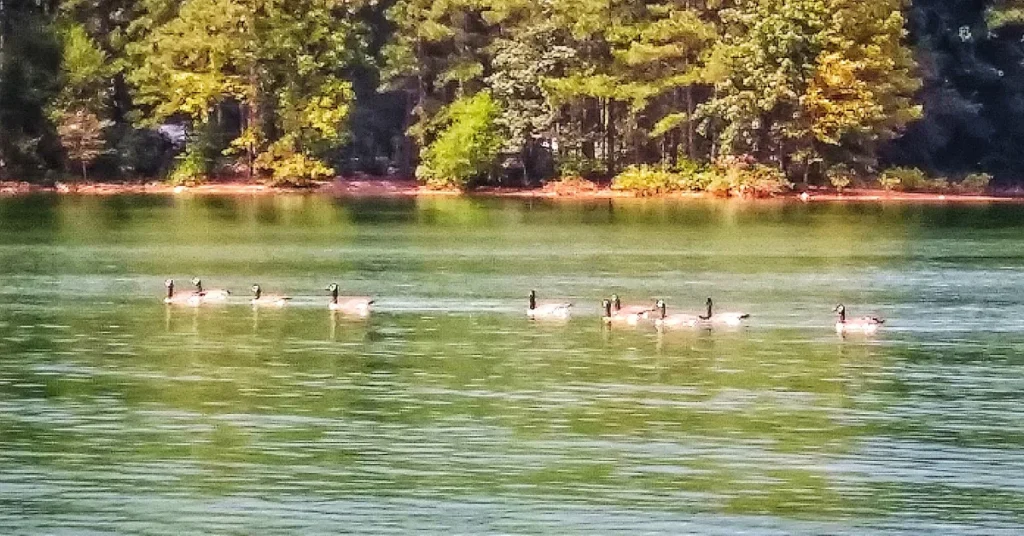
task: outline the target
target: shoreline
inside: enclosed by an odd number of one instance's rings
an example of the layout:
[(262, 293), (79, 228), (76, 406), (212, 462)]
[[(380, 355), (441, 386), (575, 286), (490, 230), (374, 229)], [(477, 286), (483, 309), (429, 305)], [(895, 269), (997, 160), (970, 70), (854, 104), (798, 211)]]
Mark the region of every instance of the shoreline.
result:
[[(105, 196), (110, 195), (216, 195), (220, 196), (317, 194), (345, 198), (461, 197), (540, 199), (570, 201), (624, 199), (650, 200), (673, 199), (687, 200), (723, 199), (704, 192), (681, 192), (647, 196), (637, 196), (632, 193), (612, 190), (606, 185), (593, 190), (568, 192), (551, 190), (540, 187), (483, 187), (467, 192), (428, 189), (413, 180), (389, 178), (365, 178), (349, 179), (341, 178), (333, 181), (318, 183), (307, 188), (275, 187), (243, 181), (212, 182), (194, 187), (171, 186), (161, 182), (91, 182), (80, 184), (57, 183), (51, 186), (14, 181), (0, 181), (0, 198), (44, 194)], [(813, 188), (805, 192), (788, 192), (779, 196), (763, 198), (732, 198), (741, 201), (866, 202), (978, 203), (985, 202), (1024, 203), (1024, 192), (1018, 189), (982, 194), (898, 192), (875, 189), (849, 189), (842, 193), (826, 188)]]

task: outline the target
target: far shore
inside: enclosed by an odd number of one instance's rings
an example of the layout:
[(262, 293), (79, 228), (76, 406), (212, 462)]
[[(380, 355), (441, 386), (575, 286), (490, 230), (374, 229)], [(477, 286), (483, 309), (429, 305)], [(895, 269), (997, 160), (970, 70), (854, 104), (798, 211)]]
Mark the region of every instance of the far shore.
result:
[[(192, 187), (172, 186), (162, 182), (106, 182), (58, 183), (51, 185), (42, 185), (25, 182), (0, 181), (0, 197), (21, 196), (42, 193), (85, 195), (153, 194), (162, 195), (250, 195), (317, 194), (339, 197), (388, 197), (392, 198), (454, 196), (567, 200), (620, 199), (713, 199), (713, 195), (701, 192), (682, 192), (640, 197), (628, 192), (612, 190), (607, 185), (588, 190), (568, 191), (537, 187), (484, 187), (465, 192), (429, 189), (410, 179), (395, 178), (360, 177), (321, 182), (306, 188), (274, 187), (246, 181), (213, 181)], [(899, 192), (876, 189), (847, 189), (841, 193), (833, 189), (813, 187), (804, 191), (794, 191), (757, 201), (790, 200), (809, 202), (1005, 202), (1024, 203), (1024, 190), (1016, 189), (979, 194)]]

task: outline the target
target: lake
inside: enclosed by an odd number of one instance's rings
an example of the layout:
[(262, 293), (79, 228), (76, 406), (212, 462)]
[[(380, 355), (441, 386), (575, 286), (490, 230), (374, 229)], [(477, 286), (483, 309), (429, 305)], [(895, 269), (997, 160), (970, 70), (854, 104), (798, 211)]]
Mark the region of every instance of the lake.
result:
[[(1024, 523), (1024, 204), (957, 205), (627, 200), (580, 202), (452, 198), (350, 199), (295, 195), (250, 197), (40, 196), (0, 199), (0, 534), (778, 534), (1020, 534)], [(604, 327), (599, 302), (614, 292), (631, 304), (665, 298), (671, 311), (699, 312), (710, 295), (721, 309), (751, 313), (744, 328), (659, 331), (650, 325)], [(166, 277), (185, 289), (192, 275), (235, 294), (224, 306), (168, 307), (161, 302)], [(367, 320), (331, 315), (325, 287), (334, 281), (348, 294), (375, 296), (376, 310)], [(540, 298), (574, 301), (574, 317), (563, 323), (527, 321), (525, 296), (535, 288)], [(889, 320), (875, 336), (836, 335), (832, 310), (841, 301), (853, 316), (879, 314)], [(294, 297), (286, 309), (254, 310), (247, 303), (251, 284)]]

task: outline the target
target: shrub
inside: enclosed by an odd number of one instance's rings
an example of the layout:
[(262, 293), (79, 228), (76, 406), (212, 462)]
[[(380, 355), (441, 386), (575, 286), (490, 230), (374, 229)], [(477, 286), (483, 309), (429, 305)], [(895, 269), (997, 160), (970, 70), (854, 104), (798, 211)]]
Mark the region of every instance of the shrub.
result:
[(987, 189), (992, 179), (992, 175), (985, 173), (973, 173), (964, 178), (956, 187), (958, 191), (965, 193), (972, 193), (977, 194), (984, 193)]
[(209, 162), (205, 154), (205, 148), (200, 144), (192, 144), (184, 152), (176, 157), (176, 162), (168, 178), (168, 182), (173, 185), (182, 185), (193, 186), (205, 182), (209, 170), (208, 166)]
[(670, 168), (644, 165), (628, 167), (612, 180), (611, 188), (615, 190), (629, 191), (641, 196), (653, 195), (683, 191), (704, 191), (713, 179), (713, 175), (701, 170), (700, 165), (687, 159), (681, 159)]
[(924, 172), (916, 168), (896, 167), (884, 171), (878, 181), (883, 189), (908, 192), (926, 188), (929, 184)]
[(719, 159), (709, 171), (710, 177), (707, 186), (707, 190), (715, 195), (722, 196), (751, 197), (770, 197), (781, 193), (791, 188), (792, 184), (786, 179), (782, 171), (777, 167), (754, 163), (751, 158), (740, 156), (730, 156)]
[(841, 192), (852, 184), (855, 177), (853, 172), (847, 165), (839, 164), (828, 169), (826, 175), (830, 183), (837, 191)]
[(488, 92), (481, 92), (472, 96), (458, 99), (439, 115), (438, 120), (443, 127), (439, 135), (424, 151), (421, 165), (416, 170), (417, 177), (429, 187), (438, 189), (451, 188), (466, 189), (475, 180), (487, 174), (495, 165), (502, 143), (499, 126), (496, 122), (500, 114), (500, 108)]
[(951, 186), (949, 180), (942, 177), (926, 180), (923, 189), (932, 192), (945, 192), (950, 190)]
[(557, 166), (557, 170), (560, 176), (567, 177), (577, 176), (586, 178), (604, 175), (607, 171), (602, 160), (575, 155), (566, 155), (559, 158)]
[(699, 169), (693, 172), (685, 174), (681, 173), (678, 175), (680, 183), (680, 189), (686, 191), (706, 191), (715, 177), (715, 174), (706, 169)]
[(613, 178), (611, 185), (612, 190), (630, 191), (639, 196), (655, 195), (682, 190), (682, 183), (679, 176), (663, 169), (645, 165), (639, 166), (630, 166)]
[(255, 159), (254, 166), (259, 172), (270, 174), (272, 186), (285, 186), (304, 187), (317, 180), (323, 180), (333, 176), (333, 170), (327, 166), (321, 161), (303, 152), (295, 150), (292, 143), (286, 138), (272, 144)]
[(760, 164), (756, 164), (751, 169), (741, 172), (738, 190), (740, 196), (769, 197), (777, 195), (791, 188), (792, 184), (787, 180), (783, 172), (777, 167)]

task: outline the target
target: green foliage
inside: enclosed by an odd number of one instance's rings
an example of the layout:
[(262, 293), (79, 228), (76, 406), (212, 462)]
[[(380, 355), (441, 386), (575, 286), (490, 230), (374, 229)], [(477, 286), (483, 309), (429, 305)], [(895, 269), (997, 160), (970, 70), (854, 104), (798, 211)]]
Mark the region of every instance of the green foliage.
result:
[(952, 189), (952, 187), (948, 179), (941, 177), (937, 177), (926, 181), (924, 188), (927, 191), (939, 193), (946, 192)]
[(86, 108), (96, 113), (101, 111), (110, 92), (109, 83), (112, 70), (108, 57), (89, 36), (81, 25), (71, 23), (61, 33), (63, 45), (62, 77), (63, 89), (53, 104), (54, 113), (58, 118), (73, 108)]
[(256, 158), (255, 166), (258, 171), (269, 174), (271, 179), (270, 183), (274, 186), (282, 186), (305, 187), (316, 181), (328, 179), (334, 175), (333, 171), (321, 161), (305, 153), (296, 151), (293, 145), (286, 139), (273, 144)]
[(663, 169), (644, 165), (640, 166), (630, 166), (613, 178), (611, 188), (615, 190), (629, 191), (640, 196), (663, 194), (683, 190), (683, 185), (680, 176)]
[(986, 11), (986, 18), (989, 26), (996, 29), (1011, 25), (1018, 25), (1024, 23), (1024, 3), (1019, 0), (995, 0), (989, 3), (991, 4)]
[(713, 165), (701, 170), (695, 164), (684, 162), (677, 166), (678, 172), (651, 166), (630, 166), (613, 179), (611, 189), (616, 190), (629, 191), (641, 196), (646, 196), (685, 191), (706, 191), (715, 195), (726, 197), (770, 197), (779, 194), (793, 187), (778, 168), (755, 163), (749, 159), (730, 157), (721, 159)]
[(193, 186), (205, 182), (209, 171), (209, 160), (205, 153), (204, 147), (197, 145), (190, 145), (182, 154), (177, 157), (174, 167), (168, 177), (168, 183), (172, 185), (182, 185)]
[(697, 109), (704, 133), (718, 138), (727, 152), (751, 154), (760, 161), (784, 164), (791, 153), (826, 157), (826, 164), (843, 163), (864, 167), (874, 161), (878, 144), (894, 138), (908, 122), (920, 116), (922, 110), (910, 101), (919, 84), (913, 73), (914, 63), (904, 43), (902, 0), (764, 0), (740, 3), (720, 13), (727, 26), (724, 38), (710, 57), (715, 61), (707, 70), (714, 75), (716, 95)]
[[(421, 156), (420, 176), (432, 184), (462, 186), (483, 178), (524, 177), (532, 183), (554, 174), (606, 177), (628, 167), (658, 169), (683, 159), (706, 165), (722, 154), (750, 155), (755, 162), (808, 181), (823, 179), (841, 189), (878, 167), (879, 151), (906, 162), (920, 161), (958, 174), (977, 161), (1007, 177), (1019, 175), (1013, 103), (1020, 99), (1023, 50), (1017, 44), (1024, 5), (1020, 0), (911, 4), (905, 0), (649, 0), (549, 0), (63, 0), (56, 2), (7, 2), (0, 15), (4, 28), (0, 78), (0, 173), (40, 175), (63, 166), (58, 126), (79, 109), (118, 123), (106, 132), (117, 157), (97, 159), (89, 173), (103, 174), (107, 168), (155, 173), (167, 168), (169, 148), (144, 150), (136, 127), (173, 123), (211, 130), (208, 147), (191, 149), (178, 160), (184, 177), (199, 171), (199, 157), (230, 156), (234, 170), (263, 154), (261, 171), (276, 180), (302, 183), (323, 175), (326, 164), (384, 173), (393, 167), (407, 174)], [(487, 92), (500, 111), (485, 130), (501, 141), (498, 155), (460, 156), (451, 111), (459, 101)], [(697, 177), (727, 192), (742, 190), (717, 167), (671, 169), (681, 177)], [(890, 142), (923, 113), (914, 96), (929, 104), (932, 116), (911, 131), (907, 146), (930, 146), (915, 152)], [(914, 31), (930, 90), (922, 92), (904, 28)], [(934, 181), (910, 187), (890, 176), (892, 188), (961, 189)]]
[(509, 35), (498, 37), (489, 49), (493, 54), (491, 61), (492, 73), (484, 79), (494, 98), (501, 106), (502, 112), (497, 122), (506, 137), (502, 152), (511, 154), (523, 153), (523, 164), (529, 178), (540, 178), (550, 167), (542, 168), (530, 159), (529, 150), (540, 145), (540, 140), (551, 136), (559, 115), (553, 102), (548, 98), (543, 89), (544, 80), (563, 70), (574, 62), (575, 51), (558, 43), (557, 35), (551, 24), (543, 21), (535, 21), (521, 27)]
[(0, 21), (3, 43), (0, 53), (0, 178), (12, 177), (20, 180), (42, 176), (47, 170), (61, 167), (60, 147), (52, 127), (52, 113), (48, 113), (49, 105), (59, 92), (61, 53), (60, 43), (52, 26), (30, 6), (34, 3), (25, 2), (7, 5)]
[(431, 188), (456, 188), (463, 189), (471, 186), (473, 181), (486, 175), (494, 166), (501, 147), (502, 141), (496, 122), (500, 114), (500, 108), (488, 92), (482, 92), (470, 97), (465, 97), (457, 100), (440, 115), (438, 123), (440, 131), (435, 141), (428, 146), (416, 173), (418, 178)]
[(178, 114), (184, 114), (201, 123), (208, 123), (215, 105), (230, 99), (242, 100), (257, 93), (247, 76), (254, 68), (252, 49), (253, 41), (251, 30), (252, 16), (250, 9), (241, 0), (184, 0), (171, 20), (153, 27), (145, 39), (128, 47), (137, 64), (128, 77), (135, 86), (137, 102), (151, 109), (150, 118), (155, 123)]
[(987, 189), (992, 179), (992, 175), (985, 173), (972, 173), (964, 178), (956, 187), (960, 191), (964, 193), (970, 193), (977, 194), (984, 193)]
[(693, 162), (683, 159), (672, 167), (642, 165), (638, 166), (630, 166), (613, 178), (611, 185), (612, 190), (628, 191), (640, 196), (646, 196), (685, 191), (704, 191), (714, 178), (713, 174), (701, 170), (700, 166)]
[(885, 170), (879, 178), (879, 183), (885, 190), (909, 192), (922, 190), (928, 186), (929, 182), (925, 174), (922, 170), (915, 168), (897, 167)]
[[(341, 76), (341, 69), (351, 62), (362, 44), (352, 38), (358, 27), (351, 14), (361, 3), (312, 0), (185, 0), (175, 11), (158, 2), (153, 6), (152, 24), (128, 50), (136, 65), (128, 77), (137, 90), (137, 101), (147, 107), (149, 122), (155, 123), (183, 114), (198, 124), (217, 124), (224, 109), (239, 103), (243, 117), (229, 154), (245, 154), (248, 158), (284, 139), (284, 143), (270, 150), (264, 161), (273, 176), (283, 181), (300, 182), (323, 174), (324, 169), (310, 153), (336, 150), (346, 141), (346, 122), (353, 95), (352, 84)], [(292, 153), (283, 153), (280, 146), (289, 147)]]
[(771, 197), (782, 193), (792, 188), (792, 184), (788, 181), (782, 171), (776, 167), (753, 162), (753, 158), (745, 157), (725, 157), (718, 160), (708, 171), (710, 178), (707, 187), (707, 191), (717, 196), (748, 197), (760, 198), (765, 197)]
[(573, 176), (588, 177), (592, 178), (604, 175), (606, 171), (604, 163), (596, 159), (587, 157), (573, 153), (560, 156), (557, 163), (557, 169), (560, 176)]
[(848, 166), (841, 164), (832, 167), (825, 173), (830, 183), (835, 189), (841, 193), (844, 189), (850, 186), (855, 181), (855, 175), (851, 169)]

